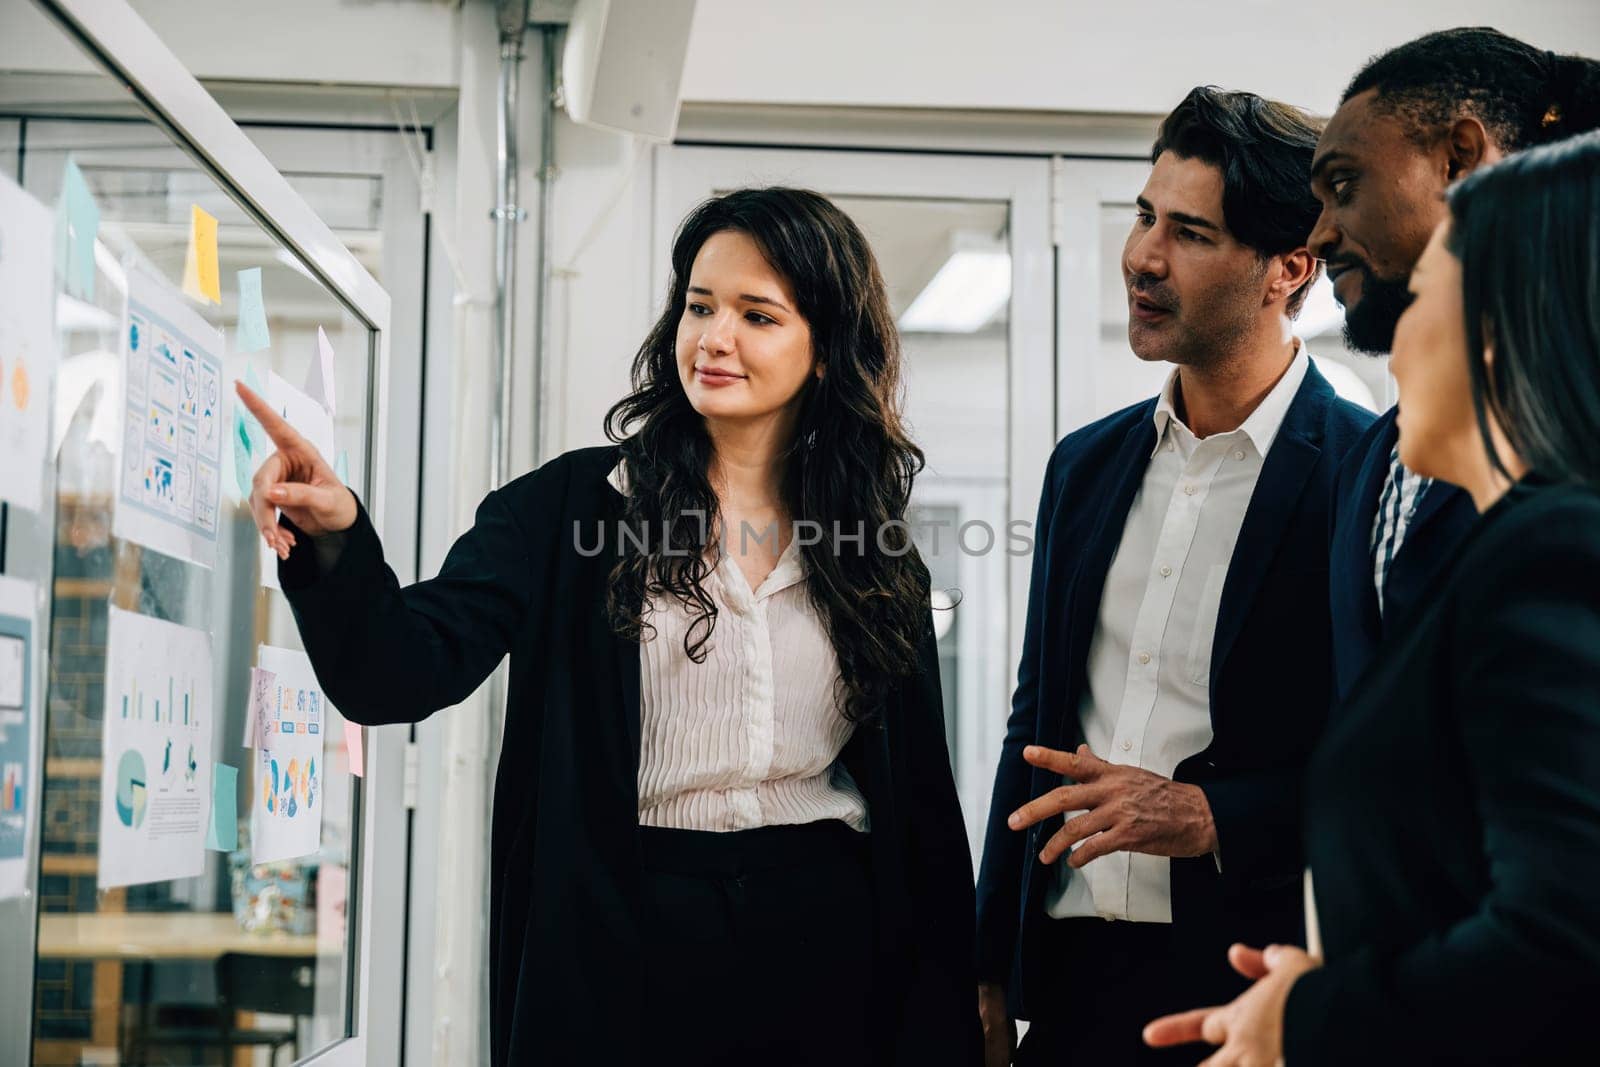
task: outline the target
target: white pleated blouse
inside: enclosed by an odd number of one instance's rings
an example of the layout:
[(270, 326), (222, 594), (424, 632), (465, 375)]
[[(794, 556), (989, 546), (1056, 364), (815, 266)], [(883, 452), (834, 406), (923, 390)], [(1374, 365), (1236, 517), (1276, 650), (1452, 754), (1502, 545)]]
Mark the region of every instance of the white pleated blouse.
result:
[[(694, 616), (675, 597), (652, 598), (646, 611), (655, 634), (640, 644), (641, 759), (638, 772), (639, 822), (645, 826), (720, 832), (839, 819), (857, 830), (869, 829), (865, 800), (838, 757), (855, 729), (836, 701), (837, 659), (822, 622), (807, 596), (805, 562), (793, 539), (770, 574), (753, 591), (733, 557), (723, 555), (703, 585), (719, 610), (703, 664), (688, 659), (683, 640)], [(610, 475), (613, 486), (627, 492), (621, 466)]]

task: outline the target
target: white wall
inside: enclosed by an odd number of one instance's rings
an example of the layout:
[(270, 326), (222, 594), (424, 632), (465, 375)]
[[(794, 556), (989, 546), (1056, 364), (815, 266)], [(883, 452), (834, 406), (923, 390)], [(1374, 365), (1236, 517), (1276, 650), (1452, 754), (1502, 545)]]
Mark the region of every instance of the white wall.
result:
[[(194, 75), (203, 80), (443, 87), (457, 85), (461, 53), (460, 10), (433, 0), (272, 0), (256, 3), (239, 0), (129, 0), (131, 4)], [(87, 59), (30, 0), (0, 0), (0, 70), (86, 73), (92, 70)]]
[[(686, 101), (708, 102), (1133, 113), (1162, 113), (1192, 85), (1207, 82), (1245, 88), (1325, 111), (1364, 58), (1427, 30), (1459, 25), (1489, 24), (1546, 48), (1600, 56), (1600, 6), (1592, 0), (1344, 0), (1340, 5), (1271, 0), (1148, 0), (1139, 4), (1076, 0), (832, 0), (698, 0), (683, 86)], [(194, 74), (204, 79), (444, 88), (460, 83), (463, 10), (437, 0), (131, 0)], [(85, 60), (46, 23), (31, 0), (0, 0), (0, 70), (88, 70)], [(489, 9), (489, 0), (466, 0), (466, 8)]]
[(698, 0), (683, 91), (693, 101), (1110, 112), (1164, 113), (1195, 84), (1212, 83), (1254, 91), (1326, 113), (1365, 58), (1426, 31), (1453, 26), (1490, 25), (1546, 48), (1600, 56), (1600, 5), (1591, 0), (1343, 0), (1338, 4), (1271, 0), (1145, 0), (1139, 3), (1074, 0), (818, 0), (760, 4), (750, 0)]

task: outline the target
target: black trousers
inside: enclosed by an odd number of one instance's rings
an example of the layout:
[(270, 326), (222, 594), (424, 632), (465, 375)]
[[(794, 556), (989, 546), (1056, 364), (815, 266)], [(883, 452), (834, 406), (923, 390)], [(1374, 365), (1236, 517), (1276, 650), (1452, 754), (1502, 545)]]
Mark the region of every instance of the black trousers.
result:
[(866, 836), (837, 821), (722, 833), (643, 828), (646, 904), (644, 1033), (652, 1064), (852, 1067), (871, 1063), (874, 945), (873, 894), (869, 874)]
[(1142, 1042), (1142, 1027), (1160, 1015), (1209, 1005), (1206, 989), (1215, 994), (1215, 961), (1192, 960), (1175, 948), (1171, 925), (1073, 918), (1045, 921), (1043, 958), (1048, 959), (1049, 985), (1041, 994), (1028, 995), (1032, 1016), (1015, 1058), (1016, 1067), (1173, 1067), (1196, 1064), (1215, 1050), (1199, 1044), (1156, 1050)]

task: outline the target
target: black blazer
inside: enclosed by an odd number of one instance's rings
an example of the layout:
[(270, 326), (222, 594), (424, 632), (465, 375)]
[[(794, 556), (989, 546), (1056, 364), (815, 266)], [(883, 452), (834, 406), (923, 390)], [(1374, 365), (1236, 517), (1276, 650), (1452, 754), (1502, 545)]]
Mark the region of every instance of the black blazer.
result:
[[(606, 446), (567, 453), (488, 496), (434, 578), (401, 590), (362, 511), (333, 570), (320, 576), (304, 535), (279, 574), (325, 693), (349, 719), (366, 724), (413, 722), (466, 698), (510, 651), (510, 680), (502, 756), (495, 788), (491, 865), (491, 1054), (493, 1065), (647, 1062), (650, 1037), (636, 1032), (644, 959), (640, 936), (642, 868), (636, 811), (640, 740), (638, 643), (616, 637), (605, 617), (607, 578), (618, 554), (623, 499), (607, 481), (620, 449)], [(858, 728), (842, 757), (868, 801), (881, 981), (874, 991), (882, 1062), (965, 1065), (980, 1058), (973, 971), (971, 861), (945, 742), (937, 660), (931, 623), (921, 647), (923, 672), (896, 691), (883, 708), (882, 728)], [(603, 523), (605, 551), (594, 554)], [(730, 984), (760, 976), (728, 975)]]
[(1600, 592), (1600, 494), (1528, 481), (1484, 513), (1450, 568), (1358, 684), (1318, 751), (1308, 776), (1307, 847), (1327, 964), (1299, 979), (1290, 993), (1285, 1020), (1285, 1058), (1292, 1067), (1357, 1064), (1578, 1064), (1600, 1060), (1591, 1024), (1600, 998)]
[[(1331, 686), (1326, 600), (1328, 507), (1337, 466), (1373, 416), (1339, 398), (1313, 365), (1293, 400), (1268, 454), (1244, 519), (1224, 586), (1213, 647), (1210, 692), (1214, 737), (1210, 747), (1179, 764), (1174, 778), (1203, 787), (1217, 825), (1222, 871), (1209, 856), (1171, 861), (1173, 921), (1180, 948), (1215, 975), (1216, 985), (1196, 995), (1230, 996), (1241, 987), (1224, 960), (1230, 941), (1293, 941), (1301, 936), (1301, 778), (1326, 716)], [(1059, 817), (1021, 834), (1006, 827), (1009, 812), (1060, 784), (1057, 776), (1024, 763), (1020, 750), (1030, 743), (1071, 750), (1083, 741), (1078, 708), (1086, 682), (1087, 655), (1108, 568), (1156, 442), (1152, 398), (1077, 431), (1059, 442), (1049, 462), (1039, 511), (1023, 653), (993, 794), (978, 889), (979, 967), (981, 978), (1006, 983), (1013, 1010), (1024, 1019), (1049, 1005), (1029, 1003), (1028, 995), (1055, 961), (1038, 959), (1038, 923), (1049, 921), (1043, 908), (1050, 870), (1036, 861), (1039, 850), (1061, 824)]]
[(1385, 613), (1379, 613), (1371, 548), (1373, 524), (1398, 437), (1396, 408), (1391, 408), (1365, 432), (1340, 469), (1332, 518), (1329, 605), (1332, 620), (1335, 699), (1342, 702), (1381, 647), (1395, 632), (1393, 621), (1407, 619), (1479, 516), (1467, 494), (1450, 484), (1434, 481), (1419, 498), (1399, 552), (1390, 564), (1385, 583)]

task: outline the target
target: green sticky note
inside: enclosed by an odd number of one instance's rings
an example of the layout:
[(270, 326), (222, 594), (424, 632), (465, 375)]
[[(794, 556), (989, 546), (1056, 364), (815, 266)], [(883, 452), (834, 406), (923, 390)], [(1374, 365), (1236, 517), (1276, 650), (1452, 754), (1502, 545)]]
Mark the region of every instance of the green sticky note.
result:
[(57, 269), (63, 277), (68, 294), (92, 303), (94, 299), (95, 271), (94, 249), (100, 216), (99, 209), (77, 164), (69, 159), (66, 163), (56, 218)]
[(213, 767), (211, 815), (206, 844), (207, 849), (230, 852), (237, 848), (237, 768), (217, 762)]
[(348, 485), (349, 480), (348, 465), (348, 460), (346, 451), (340, 450), (335, 460), (334, 467), (335, 474), (339, 481)]
[(242, 354), (257, 352), (270, 347), (270, 335), (263, 302), (260, 267), (237, 271), (238, 309), (236, 333), (236, 351)]

